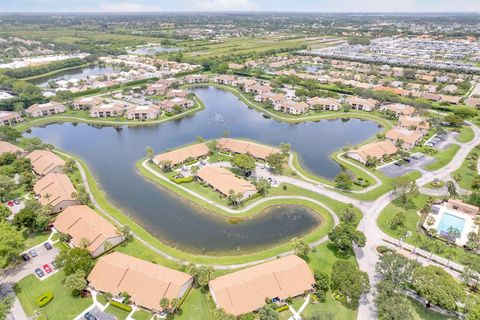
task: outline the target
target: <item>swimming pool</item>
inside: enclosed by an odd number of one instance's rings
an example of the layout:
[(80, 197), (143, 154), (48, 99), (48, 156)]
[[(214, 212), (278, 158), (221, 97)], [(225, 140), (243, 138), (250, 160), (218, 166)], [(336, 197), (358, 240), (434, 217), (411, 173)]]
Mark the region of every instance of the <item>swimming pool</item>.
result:
[(438, 225), (438, 232), (442, 235), (447, 235), (450, 227), (455, 228), (460, 231), (460, 235), (462, 233), (465, 223), (465, 219), (462, 218), (448, 213), (444, 212), (442, 217)]

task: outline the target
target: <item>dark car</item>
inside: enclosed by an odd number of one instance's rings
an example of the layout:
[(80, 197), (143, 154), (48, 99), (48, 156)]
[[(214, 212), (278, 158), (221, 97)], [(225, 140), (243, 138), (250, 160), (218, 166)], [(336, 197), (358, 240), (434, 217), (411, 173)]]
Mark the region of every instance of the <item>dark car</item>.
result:
[(51, 250), (52, 249), (52, 245), (48, 242), (46, 242), (43, 244), (44, 246), (47, 250)]
[(96, 316), (89, 312), (88, 312), (84, 315), (84, 319), (87, 320), (98, 320)]
[(22, 259), (25, 261), (31, 260), (30, 259), (30, 258), (28, 254), (26, 253), (22, 253), (24, 254), (21, 254)]
[(17, 199), (12, 200), (15, 202), (13, 203), (17, 205), (20, 204), (20, 201), (21, 200)]
[(35, 272), (38, 277), (43, 277), (45, 275), (43, 271), (39, 268), (37, 268), (36, 267)]

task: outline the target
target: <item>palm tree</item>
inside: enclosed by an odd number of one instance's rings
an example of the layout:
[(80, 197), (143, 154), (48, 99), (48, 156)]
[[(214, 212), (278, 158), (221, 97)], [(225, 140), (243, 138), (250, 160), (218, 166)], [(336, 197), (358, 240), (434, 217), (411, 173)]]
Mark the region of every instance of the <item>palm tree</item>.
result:
[(447, 267), (449, 267), (449, 265), (452, 259), (456, 256), (457, 252), (452, 248), (449, 248), (446, 253), (447, 261)]
[(461, 233), (457, 228), (453, 227), (449, 227), (447, 231), (448, 233), (448, 239), (451, 244), (455, 243), (456, 239), (460, 237)]
[(417, 246), (420, 242), (421, 244), (422, 238), (420, 234), (415, 234), (412, 239), (414, 247), (413, 248), (412, 253), (415, 254), (417, 247)]
[(147, 156), (147, 158), (151, 161), (153, 159), (154, 155), (154, 151), (152, 147), (148, 146), (145, 149)]

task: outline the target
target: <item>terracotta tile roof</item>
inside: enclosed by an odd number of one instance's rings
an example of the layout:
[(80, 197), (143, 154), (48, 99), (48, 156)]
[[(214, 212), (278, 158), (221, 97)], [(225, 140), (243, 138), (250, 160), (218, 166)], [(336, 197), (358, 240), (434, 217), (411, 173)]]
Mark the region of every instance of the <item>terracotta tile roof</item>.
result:
[(169, 299), (180, 298), (181, 290), (192, 278), (190, 275), (118, 252), (114, 252), (100, 258), (91, 272), (88, 276), (88, 281), (93, 288), (102, 292), (109, 292), (115, 296), (125, 291), (131, 296), (130, 300), (140, 306), (150, 309), (161, 310), (160, 301), (164, 296)]
[(393, 140), (401, 140), (405, 142), (413, 145), (417, 143), (422, 137), (423, 136), (420, 132), (416, 131), (409, 130), (405, 128), (394, 127), (385, 134), (386, 138)]
[(217, 278), (209, 282), (210, 291), (215, 298), (216, 302), (218, 308), (222, 308), (229, 314), (237, 316), (246, 313), (254, 311), (265, 305), (265, 298), (273, 299), (277, 297), (281, 299), (297, 296), (310, 289), (315, 282), (313, 275), (305, 261), (294, 255), (284, 257), (223, 276)]
[(197, 174), (198, 177), (209, 184), (214, 188), (220, 192), (225, 195), (229, 194), (230, 190), (232, 190), (236, 193), (255, 192), (257, 191), (256, 187), (251, 183), (245, 179), (237, 178), (233, 173), (228, 170), (224, 168), (211, 166), (205, 166), (200, 169)]
[(210, 152), (206, 143), (199, 143), (179, 149), (175, 150), (155, 156), (153, 160), (157, 165), (162, 161), (168, 160), (171, 161), (172, 165), (180, 164), (190, 157), (196, 159), (200, 157), (208, 155)]
[(21, 148), (8, 142), (4, 141), (0, 141), (0, 155), (4, 153), (13, 153), (22, 152), (25, 151)]
[(34, 186), (34, 193), (40, 195), (40, 197), (38, 200), (41, 205), (44, 206), (49, 204), (55, 206), (63, 201), (72, 201), (77, 200), (72, 197), (72, 193), (76, 192), (75, 188), (66, 174), (60, 173), (49, 173), (43, 177), (36, 182)]
[(258, 144), (252, 142), (234, 139), (226, 138), (221, 138), (218, 142), (218, 146), (219, 148), (227, 150), (231, 152), (243, 154), (248, 153), (254, 157), (260, 159), (265, 159), (269, 155), (275, 153), (279, 153), (280, 149)]
[(415, 127), (418, 129), (424, 129), (428, 130), (430, 127), (429, 123), (427, 119), (422, 117), (404, 116), (400, 116), (399, 119), (398, 123), (400, 127), (410, 128), (411, 127)]
[(394, 154), (398, 151), (394, 144), (388, 140), (383, 141), (379, 141), (367, 144), (362, 146), (356, 150), (350, 151), (358, 153), (361, 157), (365, 159), (369, 156), (373, 158), (380, 159), (386, 155), (390, 155)]
[(72, 237), (72, 241), (75, 246), (80, 246), (82, 243), (82, 239), (86, 239), (88, 242), (88, 250), (93, 253), (110, 238), (118, 237), (117, 228), (89, 207), (84, 205), (68, 206), (63, 212), (58, 215), (54, 223), (55, 228), (62, 233), (68, 234)]
[(30, 159), (34, 170), (37, 174), (44, 175), (48, 173), (54, 169), (60, 166), (65, 166), (65, 161), (52, 152), (47, 150), (34, 150), (25, 157)]
[(415, 109), (414, 107), (398, 103), (394, 103), (396, 104), (390, 104), (381, 106), (380, 109), (383, 110), (390, 110), (390, 111), (404, 115), (411, 115), (415, 113)]

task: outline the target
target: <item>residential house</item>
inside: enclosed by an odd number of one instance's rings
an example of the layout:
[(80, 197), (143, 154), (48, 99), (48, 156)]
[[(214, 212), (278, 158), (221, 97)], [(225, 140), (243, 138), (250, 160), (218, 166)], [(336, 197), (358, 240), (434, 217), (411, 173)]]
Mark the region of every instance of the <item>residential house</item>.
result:
[(309, 111), (309, 105), (305, 102), (302, 101), (300, 102), (295, 101), (291, 100), (283, 100), (278, 103), (278, 104), (274, 105), (274, 110), (295, 115), (301, 114), (305, 113)]
[(184, 90), (178, 89), (175, 89), (168, 91), (166, 96), (168, 97), (166, 98), (187, 98), (188, 94), (188, 92)]
[(233, 85), (233, 83), (236, 79), (236, 77), (232, 75), (217, 75), (213, 77), (213, 81), (218, 84), (227, 85)]
[(209, 81), (209, 80), (208, 76), (204, 75), (197, 74), (195, 75), (189, 75), (185, 76), (185, 82), (189, 84), (194, 84), (205, 83)]
[(440, 101), (441, 99), (441, 95), (427, 92), (425, 92), (421, 94), (421, 97), (428, 100), (435, 101)]
[(193, 277), (188, 274), (118, 252), (114, 252), (107, 255), (100, 257), (87, 278), (90, 287), (97, 291), (118, 296), (122, 293), (127, 292), (130, 297), (130, 301), (139, 307), (158, 312), (162, 311), (160, 301), (164, 298), (171, 299), (182, 299), (193, 283)]
[(423, 134), (419, 131), (413, 131), (406, 128), (394, 127), (385, 134), (385, 138), (389, 140), (396, 145), (398, 145), (397, 142), (400, 144), (403, 149), (409, 150), (416, 146), (422, 138)]
[(152, 104), (153, 105), (138, 106), (134, 106), (126, 110), (125, 116), (130, 120), (142, 120), (140, 121), (148, 120), (152, 120), (158, 117), (160, 107)]
[(471, 106), (476, 107), (480, 107), (480, 98), (477, 98), (472, 97), (465, 99), (465, 104)]
[(365, 99), (357, 97), (349, 97), (345, 100), (352, 106), (352, 109), (364, 111), (373, 111), (378, 103), (378, 101), (373, 99)]
[(128, 105), (120, 103), (121, 102), (111, 102), (109, 103), (104, 103), (100, 105), (93, 107), (90, 111), (90, 117), (98, 118), (102, 118), (115, 117), (122, 116), (125, 111), (125, 110)]
[(178, 149), (158, 155), (153, 158), (153, 162), (157, 165), (161, 166), (167, 160), (173, 166), (183, 163), (188, 159), (197, 159), (209, 155), (210, 151), (206, 143), (200, 143)]
[(223, 151), (239, 154), (249, 154), (257, 159), (265, 160), (269, 155), (282, 152), (277, 148), (263, 145), (248, 141), (241, 140), (228, 138), (221, 138), (217, 144), (217, 148)]
[(183, 98), (175, 98), (168, 100), (164, 100), (159, 103), (161, 109), (163, 109), (167, 111), (168, 112), (174, 112), (176, 108), (180, 108), (182, 111), (194, 106), (194, 101)]
[(236, 316), (255, 311), (261, 308), (266, 304), (266, 300), (278, 299), (280, 301), (299, 296), (313, 289), (315, 282), (314, 276), (306, 262), (302, 259), (294, 255), (290, 255), (263, 263), (221, 276), (209, 282), (209, 287), (211, 295), (217, 307), (224, 310), (228, 314)]
[(6, 141), (4, 141), (0, 140), (0, 155), (2, 155), (5, 153), (13, 153), (17, 155), (18, 156), (23, 156), (27, 153), (23, 149)]
[(89, 110), (103, 103), (103, 98), (99, 97), (100, 96), (96, 96), (94, 97), (86, 97), (75, 100), (73, 104), (73, 109), (78, 110)]
[(236, 177), (232, 172), (224, 168), (213, 166), (205, 166), (200, 168), (196, 176), (201, 180), (211, 186), (214, 190), (218, 192), (224, 196), (228, 196), (232, 190), (235, 194), (242, 194), (242, 196), (239, 200), (241, 201), (248, 198), (258, 192), (253, 184), (246, 180), (241, 178)]
[(380, 111), (385, 111), (387, 110), (394, 113), (397, 118), (401, 115), (406, 115), (410, 116), (414, 114), (415, 114), (416, 111), (414, 107), (398, 103), (394, 103), (396, 104), (389, 104), (380, 106)]
[(162, 95), (166, 93), (168, 89), (167, 85), (163, 83), (156, 83), (149, 85), (147, 88), (146, 94), (149, 95)]
[(68, 207), (58, 215), (53, 225), (58, 231), (71, 237), (70, 243), (76, 247), (81, 247), (85, 244), (92, 257), (96, 258), (124, 241), (124, 237), (119, 233), (118, 229), (99, 214), (87, 206), (83, 205), (73, 205)]
[(476, 217), (480, 214), (480, 210), (479, 207), (472, 205), (466, 203), (459, 200), (454, 199), (450, 198), (447, 202), (447, 206), (455, 210), (466, 213), (474, 217)]
[(76, 190), (66, 174), (51, 172), (38, 180), (34, 185), (34, 191), (38, 198), (38, 202), (43, 206), (51, 205), (52, 209), (52, 213), (57, 213), (72, 205), (79, 205), (80, 201), (74, 197)]
[(26, 158), (30, 159), (31, 164), (34, 170), (37, 175), (42, 176), (46, 175), (49, 173), (63, 173), (63, 168), (66, 162), (54, 153), (50, 151), (46, 150), (35, 150), (26, 155)]
[(441, 95), (440, 102), (445, 102), (447, 103), (456, 105), (460, 103), (461, 97), (457, 96)]
[(430, 126), (428, 121), (426, 118), (417, 116), (400, 116), (398, 121), (398, 125), (399, 127), (404, 128), (423, 131), (425, 134), (430, 128)]
[(357, 149), (353, 149), (347, 152), (347, 156), (360, 162), (366, 164), (367, 160), (372, 159), (380, 160), (391, 155), (395, 154), (398, 150), (394, 144), (389, 140), (383, 141), (378, 141), (367, 144), (362, 146)]
[(314, 97), (307, 100), (307, 104), (313, 109), (321, 109), (324, 111), (339, 111), (341, 106), (338, 100), (331, 98)]
[(23, 120), (18, 112), (2, 111), (0, 111), (0, 126), (10, 125), (14, 125), (15, 124), (23, 121)]
[(30, 116), (34, 117), (38, 117), (47, 116), (51, 115), (65, 112), (66, 110), (65, 106), (63, 104), (56, 102), (47, 102), (49, 103), (41, 104), (35, 104), (29, 107), (26, 111)]

